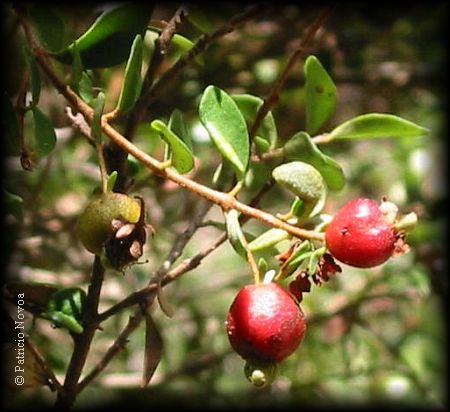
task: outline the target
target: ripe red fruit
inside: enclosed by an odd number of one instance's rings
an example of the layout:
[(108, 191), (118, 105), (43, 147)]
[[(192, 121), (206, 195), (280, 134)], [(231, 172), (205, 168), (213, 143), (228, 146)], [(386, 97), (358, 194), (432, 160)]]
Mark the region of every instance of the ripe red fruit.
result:
[(331, 254), (338, 260), (349, 265), (356, 267), (367, 268), (379, 265), (383, 263), (391, 257), (395, 249), (398, 236), (393, 227), (392, 217), (388, 217), (374, 200), (365, 198), (356, 198), (345, 204), (337, 213), (326, 229), (325, 236), (326, 245)]
[(266, 363), (278, 363), (293, 353), (302, 340), (306, 327), (303, 314), (291, 295), (285, 289), (274, 283), (267, 284), (247, 285), (238, 292), (230, 308), (226, 321), (226, 325), (229, 341), (234, 350), (245, 359)]

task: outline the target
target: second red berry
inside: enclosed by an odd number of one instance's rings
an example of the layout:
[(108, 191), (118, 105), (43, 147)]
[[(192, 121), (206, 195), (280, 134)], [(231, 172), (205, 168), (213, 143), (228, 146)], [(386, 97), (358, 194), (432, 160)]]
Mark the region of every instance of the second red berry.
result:
[(381, 211), (378, 204), (374, 200), (365, 198), (356, 198), (345, 204), (337, 213), (327, 227), (325, 234), (326, 245), (331, 254), (338, 260), (351, 266), (365, 268), (376, 266), (382, 264), (392, 256), (398, 236), (393, 228), (392, 224)]

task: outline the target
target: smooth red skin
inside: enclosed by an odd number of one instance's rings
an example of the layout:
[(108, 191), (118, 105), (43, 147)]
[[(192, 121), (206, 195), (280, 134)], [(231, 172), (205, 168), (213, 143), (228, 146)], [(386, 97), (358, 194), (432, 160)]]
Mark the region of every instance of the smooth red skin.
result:
[(327, 227), (325, 234), (325, 239), (326, 245), (331, 254), (338, 260), (342, 262), (355, 267), (366, 268), (372, 267), (382, 264), (391, 257), (395, 247), (396, 237), (395, 233), (391, 225), (385, 221), (377, 203), (371, 199), (363, 198), (356, 198), (345, 204), (337, 213)]
[(226, 322), (228, 337), (231, 345), (235, 351), (245, 359), (262, 362), (277, 363), (283, 360), (294, 352), (302, 340), (306, 327), (303, 314), (298, 305), (287, 291), (275, 283), (268, 284), (247, 285), (239, 291), (230, 307)]

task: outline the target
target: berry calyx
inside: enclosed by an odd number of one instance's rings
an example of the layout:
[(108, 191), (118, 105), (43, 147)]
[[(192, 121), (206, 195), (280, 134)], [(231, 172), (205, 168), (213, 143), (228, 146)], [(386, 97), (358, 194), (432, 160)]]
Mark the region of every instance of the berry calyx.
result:
[(97, 197), (89, 203), (80, 216), (77, 225), (77, 231), (80, 239), (86, 249), (95, 254), (100, 255), (104, 244), (117, 228), (114, 228), (113, 221), (114, 219), (133, 224), (139, 221), (141, 214), (141, 203), (136, 199), (122, 193), (108, 192)]
[(379, 206), (374, 200), (366, 198), (356, 198), (346, 203), (336, 214), (327, 227), (325, 233), (325, 243), (332, 256), (341, 262), (355, 267), (368, 268), (380, 265), (389, 259), (394, 253), (398, 247), (398, 242), (401, 236), (394, 226), (396, 210), (392, 210), (392, 207), (384, 207), (392, 203), (384, 202)]
[(275, 283), (255, 284), (245, 286), (239, 291), (230, 307), (226, 322), (226, 327), (230, 343), (234, 350), (245, 359), (261, 363), (271, 364), (280, 362), (294, 352), (300, 343), (304, 335), (306, 327), (303, 313), (298, 305), (287, 291)]

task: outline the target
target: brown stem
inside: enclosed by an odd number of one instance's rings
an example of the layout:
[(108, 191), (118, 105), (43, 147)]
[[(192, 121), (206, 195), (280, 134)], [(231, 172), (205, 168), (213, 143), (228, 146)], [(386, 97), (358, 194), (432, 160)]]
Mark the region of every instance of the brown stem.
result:
[(78, 381), (80, 377), (88, 355), (91, 343), (98, 326), (98, 307), (101, 289), (104, 276), (104, 269), (98, 256), (96, 255), (93, 266), (91, 280), (89, 287), (83, 315), (83, 333), (80, 335), (74, 335), (74, 348), (66, 374), (65, 381), (63, 387), (64, 391), (58, 395), (55, 405), (55, 409), (70, 409), (80, 389), (78, 385)]
[(147, 108), (162, 92), (167, 90), (167, 86), (176, 79), (176, 78), (186, 66), (192, 62), (200, 53), (204, 52), (211, 43), (221, 37), (233, 31), (239, 25), (263, 13), (270, 6), (266, 3), (260, 3), (249, 7), (243, 12), (235, 16), (228, 22), (210, 34), (203, 34), (197, 41), (188, 53), (177, 61), (170, 69), (166, 71), (154, 85), (146, 93), (142, 98), (143, 102)]
[[(146, 111), (147, 105), (143, 98), (145, 92), (149, 90), (153, 83), (157, 72), (161, 65), (167, 49), (176, 30), (176, 25), (181, 22), (186, 13), (185, 6), (180, 6), (169, 21), (155, 42), (155, 47), (142, 84), (141, 93), (136, 103), (130, 113), (128, 117), (124, 132), (124, 136), (129, 140), (132, 141), (138, 125)], [(117, 191), (123, 191), (126, 185), (125, 172), (127, 153), (123, 151), (111, 141), (105, 148), (105, 154), (109, 160), (108, 164), (111, 164), (111, 170), (107, 171), (110, 173), (115, 169), (118, 173), (118, 177), (114, 189)]]
[[(155, 296), (159, 283), (164, 284), (169, 283), (164, 280), (167, 275), (170, 267), (177, 258), (179, 257), (187, 243), (199, 227), (210, 206), (206, 203), (204, 203), (187, 229), (179, 235), (167, 257), (154, 274), (146, 288), (141, 289), (141, 291), (135, 292), (108, 310), (97, 316), (97, 322), (99, 323), (111, 316), (130, 306), (144, 302), (150, 306)], [(93, 369), (80, 383), (79, 390), (83, 388), (101, 372), (108, 364), (113, 357), (122, 350), (127, 341), (127, 337), (134, 331), (143, 319), (142, 311), (139, 307), (130, 319), (127, 325), (99, 363)], [(183, 272), (172, 278), (173, 280), (185, 272)]]
[[(160, 162), (138, 148), (121, 134), (107, 122), (108, 117), (103, 115), (101, 123), (103, 133), (124, 152), (132, 155), (154, 173), (172, 181), (184, 188), (220, 206), (225, 210), (233, 208), (244, 214), (254, 218), (269, 225), (285, 230), (292, 235), (300, 238), (323, 241), (324, 237), (323, 233), (306, 230), (289, 224), (284, 221), (279, 219), (268, 213), (251, 207), (240, 202), (234, 197), (222, 192), (214, 190), (178, 173), (173, 169), (167, 168), (163, 169)], [(43, 53), (35, 50), (35, 57), (39, 64), (58, 90), (65, 96), (67, 100), (83, 114), (88, 122), (91, 123), (93, 116), (93, 109), (74, 93), (71, 88), (62, 82), (54, 72)]]
[(115, 341), (107, 351), (100, 361), (80, 382), (78, 386), (78, 392), (82, 391), (85, 387), (103, 371), (114, 357), (124, 349), (128, 341), (128, 337), (140, 324), (144, 317), (144, 316), (140, 308), (136, 310), (134, 315), (130, 317), (128, 324), (125, 327)]
[(264, 118), (267, 114), (272, 106), (279, 100), (279, 93), (287, 79), (289, 74), (297, 60), (305, 50), (307, 46), (312, 40), (331, 12), (333, 7), (327, 6), (319, 14), (309, 28), (305, 36), (299, 46), (290, 57), (284, 69), (272, 87), (268, 97), (264, 101), (258, 111), (249, 134), (252, 141)]
[[(184, 68), (194, 60), (200, 53), (204, 52), (211, 43), (221, 37), (231, 32), (240, 24), (260, 14), (267, 8), (267, 4), (258, 4), (260, 5), (251, 6), (245, 11), (235, 16), (227, 23), (220, 27), (214, 32), (210, 34), (205, 34), (200, 37), (189, 52), (181, 58), (154, 83), (153, 82), (155, 72), (160, 63), (159, 50), (157, 50), (158, 44), (162, 51), (167, 45), (169, 40), (175, 33), (175, 26), (184, 14), (187, 12), (183, 6), (179, 8), (171, 19), (159, 38), (161, 41), (156, 43), (155, 51), (145, 76), (143, 85), (140, 96), (128, 118), (124, 134), (127, 139), (132, 141), (135, 132), (138, 125), (149, 106), (153, 102), (159, 97), (178, 76)], [(127, 153), (123, 151), (113, 143), (105, 147), (107, 156), (111, 161), (114, 170), (118, 171), (119, 178), (116, 182), (116, 190), (122, 189), (124, 184), (122, 177), (124, 171), (126, 158)]]

